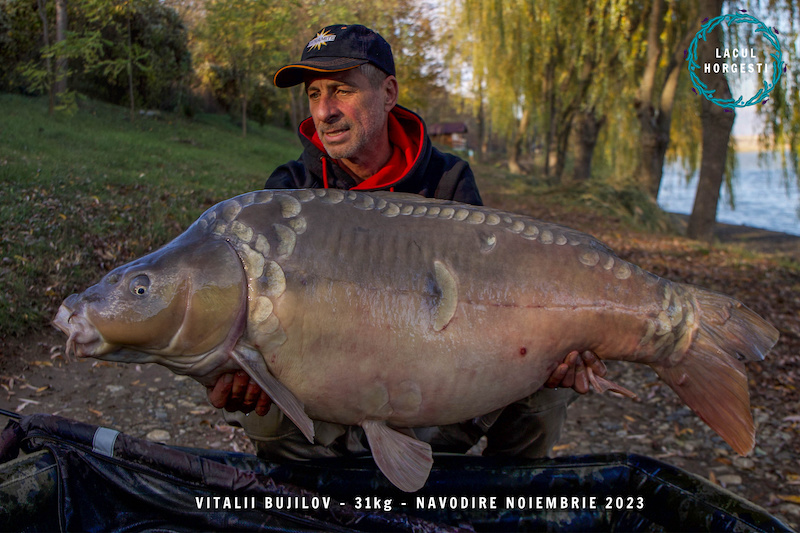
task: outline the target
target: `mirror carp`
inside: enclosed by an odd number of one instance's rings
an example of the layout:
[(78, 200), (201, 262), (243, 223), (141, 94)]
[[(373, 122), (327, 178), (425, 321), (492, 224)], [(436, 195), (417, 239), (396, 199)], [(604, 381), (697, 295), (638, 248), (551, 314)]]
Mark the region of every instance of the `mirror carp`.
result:
[[(778, 340), (777, 330), (748, 308), (728, 296), (663, 279), (617, 257), (608, 247), (587, 234), (514, 213), (401, 193), (302, 189), (254, 191), (213, 205), (181, 235), (157, 251), (112, 270), (97, 284), (64, 300), (53, 323), (68, 335), (67, 354), (120, 362), (157, 363), (210, 387), (224, 373), (244, 369), (313, 443), (315, 420), (363, 427), (377, 465), (396, 486), (411, 493), (425, 484), (433, 461), (430, 446), (410, 436), (405, 428), (455, 423), (490, 413), (538, 391), (568, 352), (591, 350), (601, 359), (648, 364), (684, 402), (741, 455), (753, 450), (755, 439), (744, 360), (761, 360)], [(627, 391), (598, 376), (589, 375), (595, 388)]]

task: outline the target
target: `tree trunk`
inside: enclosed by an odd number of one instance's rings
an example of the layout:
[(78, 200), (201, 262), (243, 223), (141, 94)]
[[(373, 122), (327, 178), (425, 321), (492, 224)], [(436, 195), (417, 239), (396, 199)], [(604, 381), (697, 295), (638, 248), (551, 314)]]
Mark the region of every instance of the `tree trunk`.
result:
[(662, 51), (660, 36), (663, 20), (663, 14), (664, 4), (663, 0), (654, 0), (651, 9), (648, 23), (647, 50), (646, 64), (635, 101), (636, 112), (640, 125), (640, 158), (636, 173), (636, 178), (642, 189), (652, 194), (653, 183), (657, 181), (660, 170), (658, 166), (659, 154), (665, 150), (664, 141), (657, 123), (658, 111), (653, 104), (653, 96), (658, 65)]
[(654, 0), (650, 14), (647, 42), (647, 56), (646, 65), (635, 101), (635, 106), (640, 126), (640, 158), (636, 173), (636, 178), (641, 188), (655, 199), (658, 194), (663, 174), (663, 167), (670, 140), (671, 117), (680, 74), (685, 67), (683, 53), (700, 27), (695, 23), (691, 24), (683, 38), (672, 50), (661, 89), (656, 99), (655, 84), (662, 53), (661, 42), (664, 4), (664, 0)]
[(128, 51), (128, 56), (127, 69), (129, 89), (130, 111), (130, 122), (133, 123), (135, 119), (135, 105), (134, 100), (133, 77), (133, 59), (131, 23), (131, 16), (129, 12), (127, 19), (127, 29)]
[(571, 112), (563, 114), (559, 122), (561, 128), (556, 131), (556, 150), (555, 148), (552, 170), (552, 181), (561, 183), (566, 163), (566, 155), (569, 144), (569, 139), (572, 127), (572, 119), (569, 115)]
[(308, 116), (307, 105), (306, 106), (307, 98), (304, 85), (301, 84), (297, 86), (287, 89), (290, 97), (290, 115), (291, 127), (293, 131), (297, 131), (301, 122)]
[[(54, 93), (57, 98), (61, 96), (67, 89), (67, 57), (62, 51), (56, 59), (55, 80), (55, 86)], [(66, 40), (66, 35), (68, 26), (67, 7), (67, 0), (56, 0), (56, 43), (60, 43)]]
[(248, 104), (247, 95), (243, 93), (241, 97), (241, 108), (242, 118), (241, 116), (242, 124), (242, 137), (245, 138), (247, 134), (247, 106)]
[(587, 180), (591, 177), (591, 164), (599, 133), (605, 121), (605, 116), (599, 118), (594, 109), (592, 108), (576, 114), (574, 125), (574, 165), (572, 175), (572, 182), (583, 182)]
[[(48, 91), (49, 101), (48, 112), (51, 117), (54, 113), (55, 101), (54, 85), (52, 82), (52, 67), (49, 55), (45, 55), (45, 65), (48, 81)], [(46, 0), (37, 0), (38, 11), (43, 25), (43, 42), (45, 50), (49, 49), (50, 44), (46, 5)]]
[(544, 82), (544, 94), (547, 101), (548, 111), (547, 116), (549, 120), (543, 147), (544, 161), (544, 174), (546, 181), (551, 178), (553, 164), (554, 164), (552, 151), (555, 135), (556, 110), (554, 82), (555, 75), (554, 72), (554, 63), (552, 59), (546, 67), (546, 72)]
[(511, 144), (508, 161), (508, 167), (510, 172), (516, 174), (523, 174), (524, 171), (520, 162), (520, 157), (522, 152), (522, 148), (529, 122), (530, 112), (526, 107), (522, 114), (514, 140)]
[(485, 108), (483, 98), (483, 84), (482, 80), (479, 84), (478, 99), (478, 111), (476, 120), (477, 124), (477, 137), (479, 149), (476, 153), (477, 158), (479, 162), (485, 162), (486, 160), (487, 143), (485, 138), (486, 134), (486, 129)]
[[(702, 153), (699, 180), (694, 204), (687, 228), (687, 236), (698, 240), (711, 241), (713, 237), (720, 189), (723, 180), (730, 134), (732, 130), (735, 117), (734, 113), (703, 98), (702, 103)], [(731, 98), (731, 92), (726, 77), (720, 72), (715, 74), (712, 68), (710, 73), (700, 72), (699, 77), (718, 98)], [(710, 37), (708, 43), (701, 43), (698, 47), (698, 64), (718, 62), (715, 56), (715, 49), (721, 46), (722, 33), (719, 25)], [(720, 16), (723, 0), (709, 0), (703, 3), (704, 7), (710, 11), (704, 14), (710, 18)]]

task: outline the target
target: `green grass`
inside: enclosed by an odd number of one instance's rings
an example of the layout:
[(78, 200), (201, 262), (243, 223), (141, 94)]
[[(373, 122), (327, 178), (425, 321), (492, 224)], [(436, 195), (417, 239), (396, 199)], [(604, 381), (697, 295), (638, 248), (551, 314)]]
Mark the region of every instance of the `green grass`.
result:
[(155, 119), (141, 117), (131, 124), (126, 109), (93, 101), (83, 102), (75, 115), (48, 117), (46, 99), (0, 94), (0, 246), (0, 337), (18, 336), (47, 325), (62, 299), (94, 282), (107, 270), (150, 251), (174, 238), (207, 208), (225, 198), (262, 187), (270, 172), (278, 165), (300, 155), (301, 147), (293, 132), (253, 124), (244, 139), (239, 127), (226, 116), (200, 115), (191, 121), (167, 114)]

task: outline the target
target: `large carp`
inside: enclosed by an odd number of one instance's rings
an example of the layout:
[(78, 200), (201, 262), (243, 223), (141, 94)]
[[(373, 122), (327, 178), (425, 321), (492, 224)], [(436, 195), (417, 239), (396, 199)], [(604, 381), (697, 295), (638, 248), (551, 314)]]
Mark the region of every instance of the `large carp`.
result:
[(742, 455), (754, 447), (754, 431), (743, 359), (761, 359), (778, 340), (777, 330), (733, 298), (660, 278), (623, 260), (590, 235), (513, 213), (404, 194), (320, 190), (254, 191), (225, 201), (207, 210), (190, 228), (163, 248), (108, 273), (98, 284), (65, 300), (53, 322), (68, 335), (67, 352), (112, 361), (158, 363), (209, 386), (223, 373), (244, 369), (312, 442), (315, 420), (363, 427), (378, 467), (401, 489), (414, 492), (425, 484), (432, 462), (430, 446), (409, 436), (403, 428), (449, 424), (487, 414), (538, 391), (568, 352), (590, 350), (603, 359), (648, 364), (701, 418)]

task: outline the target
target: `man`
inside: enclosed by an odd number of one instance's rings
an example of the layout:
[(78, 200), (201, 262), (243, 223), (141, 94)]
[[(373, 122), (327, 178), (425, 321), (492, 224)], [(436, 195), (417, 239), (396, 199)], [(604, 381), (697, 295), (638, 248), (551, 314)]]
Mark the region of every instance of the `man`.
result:
[[(469, 164), (455, 156), (443, 153), (431, 145), (423, 120), (412, 112), (397, 105), (398, 87), (391, 48), (380, 35), (361, 25), (333, 25), (320, 30), (308, 44), (299, 63), (284, 66), (274, 76), (274, 85), (284, 88), (304, 83), (312, 115), (298, 127), (304, 150), (301, 158), (278, 167), (267, 180), (264, 188), (333, 188), (353, 190), (388, 190), (483, 205)], [(548, 380), (547, 387), (567, 387), (559, 389), (543, 389), (530, 397), (481, 418), (438, 428), (415, 428), (416, 437), (431, 443), (434, 450), (464, 453), (485, 435), (488, 443), (484, 453), (536, 457), (545, 456), (558, 439), (568, 406), (575, 396), (573, 390), (587, 393), (586, 364), (599, 376), (605, 375), (605, 367), (593, 354), (572, 352)], [(271, 459), (303, 459), (369, 453), (360, 428), (315, 422), (316, 443), (310, 445), (300, 432), (244, 373), (222, 377), (207, 393), (212, 404), (229, 412), (226, 417), (232, 424), (241, 425), (255, 442), (260, 456)], [(246, 416), (253, 409), (258, 416)]]

